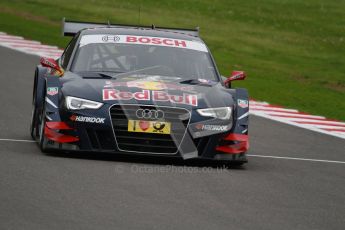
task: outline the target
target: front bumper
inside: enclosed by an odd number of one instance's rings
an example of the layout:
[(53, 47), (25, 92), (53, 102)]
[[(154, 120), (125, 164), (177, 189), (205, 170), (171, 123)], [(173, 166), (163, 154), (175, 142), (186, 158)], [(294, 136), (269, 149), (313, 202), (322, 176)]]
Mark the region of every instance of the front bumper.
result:
[(51, 130), (46, 135), (48, 142), (48, 148), (52, 150), (66, 151), (97, 152), (141, 155), (156, 156), (171, 156), (186, 159), (190, 159), (194, 158), (205, 159), (234, 161), (247, 162), (246, 156), (246, 152), (249, 146), (247, 135), (237, 135), (229, 132), (193, 139), (191, 135), (187, 132), (177, 152), (173, 154), (145, 153), (138, 151), (126, 151), (120, 150), (117, 146), (113, 132), (111, 129), (104, 129), (93, 127), (88, 127), (75, 129), (66, 125), (67, 129), (60, 129), (63, 127), (55, 127), (49, 122), (47, 122), (46, 129)]
[[(178, 134), (171, 135), (171, 138), (162, 139), (162, 135), (155, 136), (143, 134), (137, 135), (132, 133), (128, 133), (126, 125), (133, 114), (131, 114), (131, 104), (121, 114), (113, 109), (123, 108), (123, 105), (119, 106), (111, 106), (100, 111), (84, 111), (77, 113), (73, 113), (66, 111), (60, 111), (59, 116), (59, 121), (50, 121), (46, 122), (45, 135), (48, 140), (48, 148), (53, 150), (70, 151), (101, 152), (114, 153), (180, 157), (184, 159), (199, 158), (221, 160), (241, 161), (246, 163), (245, 153), (249, 148), (247, 131), (245, 134), (239, 134), (238, 126), (235, 121), (232, 129), (227, 131), (219, 132), (203, 132), (207, 135), (196, 135), (195, 128), (204, 122), (199, 120), (195, 121), (195, 116), (185, 109), (175, 108), (166, 108), (165, 112), (169, 121), (174, 122), (175, 126), (179, 128)], [(75, 119), (79, 116), (89, 118), (101, 118), (99, 119)], [(148, 105), (139, 105), (146, 108), (151, 107)], [(248, 128), (241, 125), (243, 130)], [(176, 122), (176, 117), (180, 119)], [(110, 114), (105, 117), (104, 114)], [(156, 143), (154, 139), (158, 139)]]

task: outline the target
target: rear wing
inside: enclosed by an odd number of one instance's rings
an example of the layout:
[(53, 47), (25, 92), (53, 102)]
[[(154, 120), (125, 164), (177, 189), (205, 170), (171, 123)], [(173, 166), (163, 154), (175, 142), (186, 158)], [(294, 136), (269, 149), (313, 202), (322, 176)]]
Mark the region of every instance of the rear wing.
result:
[(64, 18), (63, 17), (62, 24), (62, 32), (63, 36), (73, 36), (78, 32), (81, 30), (91, 28), (107, 27), (110, 28), (137, 28), (156, 29), (166, 31), (181, 33), (197, 37), (199, 37), (199, 26), (194, 29), (173, 28), (159, 27), (155, 27), (154, 25), (150, 26), (132, 25), (115, 24), (105, 23), (84, 22), (72, 21), (68, 21)]

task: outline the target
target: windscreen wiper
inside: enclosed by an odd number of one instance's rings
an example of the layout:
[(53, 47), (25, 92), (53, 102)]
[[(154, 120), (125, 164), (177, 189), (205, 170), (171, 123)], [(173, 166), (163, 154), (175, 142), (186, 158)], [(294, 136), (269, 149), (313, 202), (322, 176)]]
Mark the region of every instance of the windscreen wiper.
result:
[(181, 84), (199, 84), (200, 82), (196, 79), (187, 79), (189, 80), (185, 80), (178, 82)]
[(201, 79), (187, 79), (189, 80), (185, 80), (178, 82), (181, 84), (199, 85), (206, 86), (211, 86), (217, 84), (217, 82), (211, 80)]
[(85, 79), (100, 79), (98, 78), (107, 79), (116, 79), (115, 75), (111, 74), (112, 73), (122, 73), (124, 72), (110, 71), (86, 71), (79, 74)]
[(102, 78), (107, 79), (114, 79), (114, 77), (112, 75), (103, 73), (98, 73), (98, 76), (99, 74)]

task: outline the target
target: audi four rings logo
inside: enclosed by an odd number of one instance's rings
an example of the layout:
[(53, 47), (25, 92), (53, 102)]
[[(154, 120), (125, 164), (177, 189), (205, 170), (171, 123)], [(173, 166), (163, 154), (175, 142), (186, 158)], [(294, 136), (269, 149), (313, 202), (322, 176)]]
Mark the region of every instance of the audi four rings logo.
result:
[(113, 41), (113, 42), (117, 42), (121, 39), (120, 38), (119, 36), (115, 36), (109, 35), (107, 36), (103, 36), (102, 39), (104, 42)]
[(136, 114), (137, 118), (142, 119), (163, 119), (164, 117), (164, 112), (162, 110), (158, 110), (142, 109), (138, 109), (136, 112)]

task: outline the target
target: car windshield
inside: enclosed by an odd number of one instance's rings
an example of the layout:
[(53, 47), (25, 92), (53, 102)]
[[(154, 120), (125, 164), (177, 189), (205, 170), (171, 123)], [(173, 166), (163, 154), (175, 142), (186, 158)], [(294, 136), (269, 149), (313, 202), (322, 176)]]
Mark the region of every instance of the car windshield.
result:
[(214, 81), (218, 81), (215, 69), (209, 53), (208, 52), (192, 49), (180, 48), (164, 46), (151, 45), (111, 43), (90, 43), (85, 45), (80, 45), (77, 52), (72, 68), (72, 72), (112, 72), (113, 77), (124, 77), (130, 75), (151, 75), (175, 77), (180, 80), (203, 79)]

